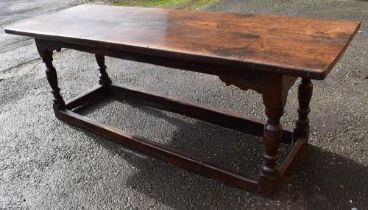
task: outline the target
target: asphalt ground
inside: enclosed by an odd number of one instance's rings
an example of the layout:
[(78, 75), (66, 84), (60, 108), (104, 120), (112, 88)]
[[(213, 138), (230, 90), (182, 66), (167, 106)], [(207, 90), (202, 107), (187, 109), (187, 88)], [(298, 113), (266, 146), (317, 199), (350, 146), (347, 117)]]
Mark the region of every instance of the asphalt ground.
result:
[[(310, 145), (292, 174), (282, 186), (273, 200), (211, 180), (150, 157), (129, 150), (104, 138), (61, 122), (54, 117), (51, 106), (52, 97), (44, 73), (44, 65), (38, 57), (33, 41), (27, 38), (0, 33), (0, 209), (349, 209), (353, 208), (364, 209), (368, 207), (368, 72), (367, 68), (368, 52), (368, 1), (309, 1), (255, 0), (251, 1), (237, 0), (222, 0), (218, 4), (204, 9), (218, 11), (308, 16), (328, 18), (362, 20), (362, 27), (344, 55), (326, 80), (314, 82), (314, 94), (311, 104), (312, 111), (310, 115), (312, 131)], [(245, 170), (256, 176), (259, 170), (262, 147), (260, 139), (183, 116), (150, 108), (134, 102), (109, 100), (82, 112), (87, 116), (130, 132), (186, 151), (197, 156)], [(107, 58), (108, 71), (114, 82), (137, 86), (163, 93), (265, 119), (261, 97), (253, 91), (242, 91), (232, 86), (227, 87), (217, 77), (116, 59)], [(71, 50), (63, 50), (54, 56), (54, 64), (58, 72), (63, 98), (70, 99), (98, 83), (98, 70), (93, 55)], [(55, 11), (85, 2), (81, 1), (23, 0), (17, 1), (0, 1), (0, 19), (1, 29), (18, 20)], [(287, 125), (292, 125), (296, 117), (296, 85), (290, 92), (283, 121)], [(282, 145), (281, 152), (283, 158), (289, 148)]]

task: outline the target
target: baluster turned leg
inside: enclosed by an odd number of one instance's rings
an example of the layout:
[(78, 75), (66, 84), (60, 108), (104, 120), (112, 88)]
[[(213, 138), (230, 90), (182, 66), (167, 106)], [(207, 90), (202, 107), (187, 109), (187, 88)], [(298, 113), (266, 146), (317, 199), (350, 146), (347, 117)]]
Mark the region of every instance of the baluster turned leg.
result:
[(64, 99), (63, 98), (60, 93), (60, 88), (58, 87), (58, 83), (57, 74), (56, 70), (52, 63), (53, 59), (52, 56), (53, 52), (49, 50), (45, 49), (45, 50), (40, 51), (39, 49), (39, 52), (46, 66), (46, 74), (48, 82), (52, 89), (52, 90), (53, 97), (54, 107), (61, 109), (63, 109), (65, 105)]
[(310, 111), (309, 104), (311, 100), (313, 89), (313, 85), (310, 79), (304, 78), (303, 78), (299, 86), (298, 91), (298, 99), (299, 103), (298, 116), (298, 120), (296, 121), (296, 125), (294, 131), (294, 141), (296, 141), (298, 137), (309, 137), (310, 126), (309, 125), (309, 120), (308, 115)]
[(281, 125), (280, 120), (284, 112), (284, 106), (286, 101), (287, 93), (288, 89), (284, 89), (282, 83), (275, 82), (275, 84), (270, 84), (268, 89), (263, 93), (263, 98), (267, 120), (266, 124), (264, 128), (263, 137), (264, 150), (263, 157), (263, 164), (261, 169), (259, 185), (259, 193), (266, 196), (272, 197), (273, 195), (279, 179), (279, 169), (277, 164), (278, 156), (278, 150), (282, 137), (283, 130)]
[(100, 77), (99, 84), (105, 86), (111, 85), (112, 83), (112, 82), (108, 75), (106, 71), (105, 58), (103, 55), (97, 55), (96, 53), (95, 57), (98, 64), (100, 73)]

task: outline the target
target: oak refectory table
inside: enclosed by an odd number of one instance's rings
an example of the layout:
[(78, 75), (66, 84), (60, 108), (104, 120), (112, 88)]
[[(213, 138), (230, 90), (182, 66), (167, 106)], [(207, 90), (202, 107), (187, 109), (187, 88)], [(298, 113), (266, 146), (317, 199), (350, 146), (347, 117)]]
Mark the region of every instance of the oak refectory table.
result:
[[(308, 115), (313, 86), (311, 80), (321, 80), (325, 78), (346, 48), (361, 24), (353, 21), (317, 19), (313, 18), (221, 13), (146, 8), (119, 7), (99, 5), (80, 5), (49, 15), (38, 17), (9, 26), (4, 30), (8, 33), (34, 37), (38, 51), (46, 66), (46, 75), (52, 90), (55, 114), (58, 119), (89, 130), (137, 150), (222, 182), (267, 196), (272, 196), (277, 186), (285, 177), (307, 143), (309, 136), (309, 124)], [(105, 96), (139, 100), (158, 108), (178, 113), (258, 136), (262, 136), (264, 145), (263, 162), (258, 179), (253, 178), (240, 171), (234, 170), (198, 159), (164, 145), (136, 136), (80, 115), (76, 110), (103, 98)], [(215, 75), (228, 85), (234, 85), (244, 90), (251, 89), (262, 94), (267, 118), (265, 122), (207, 106), (196, 104), (127, 86), (113, 84), (106, 71), (104, 56), (108, 56), (185, 70)], [(57, 74), (52, 62), (52, 54), (62, 48), (67, 48), (94, 53), (100, 72), (99, 86), (66, 103), (61, 95), (58, 85)], [(280, 121), (289, 90), (298, 78), (302, 78), (298, 91), (299, 109), (294, 130), (282, 128)], [(283, 163), (277, 165), (278, 149), (280, 142), (292, 144), (292, 149)]]

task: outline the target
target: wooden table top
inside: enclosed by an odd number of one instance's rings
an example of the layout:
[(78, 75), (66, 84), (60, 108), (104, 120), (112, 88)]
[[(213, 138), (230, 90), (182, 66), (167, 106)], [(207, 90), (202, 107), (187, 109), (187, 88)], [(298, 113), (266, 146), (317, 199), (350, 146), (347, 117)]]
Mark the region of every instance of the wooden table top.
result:
[(360, 22), (352, 21), (317, 19), (313, 18), (278, 16), (238, 14), (176, 10), (169, 10), (150, 8), (119, 7), (100, 5), (81, 5), (49, 15), (38, 17), (9, 26), (4, 30), (8, 33), (28, 36), (41, 39), (99, 47), (103, 47), (128, 52), (147, 54), (190, 61), (197, 61), (224, 64), (235, 64), (258, 69), (297, 76), (307, 76), (314, 79), (323, 79), (329, 72), (345, 49), (360, 26)]

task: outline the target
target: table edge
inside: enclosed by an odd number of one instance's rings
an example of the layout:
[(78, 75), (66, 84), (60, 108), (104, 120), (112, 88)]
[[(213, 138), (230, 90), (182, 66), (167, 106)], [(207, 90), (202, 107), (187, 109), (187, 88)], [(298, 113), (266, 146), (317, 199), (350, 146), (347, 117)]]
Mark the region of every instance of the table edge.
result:
[[(36, 39), (40, 39), (55, 42), (61, 42), (92, 47), (97, 47), (103, 45), (107, 45), (111, 47), (104, 47), (104, 49), (113, 49), (112, 46), (118, 46), (125, 49), (118, 49), (121, 51), (129, 53), (136, 53), (144, 55), (158, 55), (165, 58), (173, 58), (185, 61), (199, 61), (207, 63), (214, 63), (232, 66), (232, 63), (239, 67), (255, 68), (255, 70), (287, 75), (319, 80), (323, 80), (331, 71), (345, 51), (355, 36), (361, 25), (361, 21), (331, 19), (331, 21), (347, 21), (354, 22), (356, 25), (355, 31), (351, 35), (339, 53), (327, 68), (317, 70), (317, 69), (286, 66), (282, 66), (264, 63), (256, 62), (236, 60), (222, 57), (202, 55), (185, 52), (151, 48), (144, 47), (125, 44), (114, 43), (105, 41), (101, 41), (77, 38), (42, 34), (26, 32), (14, 29), (11, 27), (24, 21), (35, 19), (34, 18), (28, 18), (9, 25), (4, 28), (5, 33), (30, 37)], [(312, 17), (297, 16), (295, 17), (304, 18), (321, 19)], [(227, 13), (225, 12), (220, 12), (206, 11), (205, 13)], [(278, 16), (272, 15), (257, 14), (257, 15), (268, 16)], [(92, 4), (82, 4), (75, 7), (89, 5)], [(231, 13), (234, 14), (245, 14), (243, 13)], [(152, 8), (156, 10), (161, 8)], [(194, 11), (198, 13), (202, 11)], [(165, 8), (160, 10), (166, 10)]]

